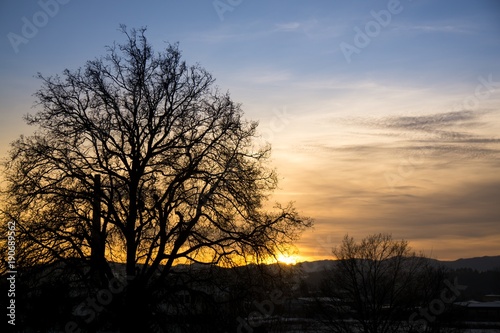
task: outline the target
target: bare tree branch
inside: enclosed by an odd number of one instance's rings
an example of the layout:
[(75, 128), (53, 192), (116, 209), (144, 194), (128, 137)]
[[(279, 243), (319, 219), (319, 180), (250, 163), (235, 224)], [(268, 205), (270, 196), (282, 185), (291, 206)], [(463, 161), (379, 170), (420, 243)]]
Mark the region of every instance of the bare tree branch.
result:
[[(48, 263), (60, 260), (77, 258), (88, 260), (97, 243), (104, 244), (105, 251), (101, 251), (105, 265), (96, 268), (110, 272), (110, 261), (121, 257), (125, 264), (131, 290), (160, 284), (171, 272), (173, 265), (179, 261), (215, 263), (244, 263), (251, 257), (262, 260), (292, 241), (312, 222), (308, 219), (300, 217), (292, 206), (276, 206), (276, 212), (264, 212), (264, 203), (277, 184), (276, 172), (266, 165), (270, 152), (269, 145), (254, 149), (252, 143), (257, 134), (257, 123), (245, 120), (240, 105), (214, 87), (214, 78), (199, 65), (189, 66), (182, 60), (178, 45), (168, 45), (164, 52), (155, 53), (145, 37), (145, 29), (131, 30), (121, 27), (127, 42), (110, 46), (106, 56), (87, 62), (84, 67), (74, 71), (65, 70), (61, 76), (38, 76), (43, 86), (36, 92), (38, 112), (25, 118), (27, 123), (38, 128), (33, 137), (22, 137), (12, 144), (10, 159), (5, 165), (7, 184), (4, 194), (5, 201), (4, 214), (18, 221), (25, 249), (26, 265)], [(94, 181), (96, 175), (100, 176), (100, 204), (99, 243), (92, 236), (92, 216)]]

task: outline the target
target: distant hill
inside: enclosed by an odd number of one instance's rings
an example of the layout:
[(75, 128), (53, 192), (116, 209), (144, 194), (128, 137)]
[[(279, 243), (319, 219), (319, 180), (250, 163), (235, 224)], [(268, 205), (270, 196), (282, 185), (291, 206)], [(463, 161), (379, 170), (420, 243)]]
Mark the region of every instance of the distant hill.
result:
[(444, 266), (451, 269), (468, 268), (481, 272), (488, 271), (500, 271), (500, 256), (484, 256), (480, 257), (461, 259), (463, 258), (453, 261), (440, 261)]
[[(455, 269), (466, 268), (476, 270), (480, 272), (489, 271), (500, 271), (500, 256), (483, 256), (485, 257), (480, 257), (461, 259), (463, 258), (453, 261), (443, 261), (432, 259), (428, 259), (438, 265), (442, 265), (446, 267), (451, 269)], [(334, 267), (336, 262), (335, 260), (318, 260), (320, 261), (306, 262), (301, 262), (296, 265), (305, 272), (317, 272), (321, 271), (328, 270)]]
[(337, 261), (333, 260), (318, 260), (320, 261), (305, 262), (301, 262), (296, 264), (295, 266), (301, 269), (305, 272), (318, 272), (328, 270), (334, 267)]

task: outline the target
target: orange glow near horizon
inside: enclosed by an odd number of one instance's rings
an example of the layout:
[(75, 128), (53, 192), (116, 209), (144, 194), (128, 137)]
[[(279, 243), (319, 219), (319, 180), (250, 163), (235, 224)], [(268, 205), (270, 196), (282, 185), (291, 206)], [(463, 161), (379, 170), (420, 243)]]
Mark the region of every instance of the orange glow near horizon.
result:
[(293, 265), (301, 261), (305, 261), (300, 259), (300, 257), (296, 255), (291, 255), (281, 254), (277, 256), (277, 261), (278, 263), (282, 263), (288, 265)]

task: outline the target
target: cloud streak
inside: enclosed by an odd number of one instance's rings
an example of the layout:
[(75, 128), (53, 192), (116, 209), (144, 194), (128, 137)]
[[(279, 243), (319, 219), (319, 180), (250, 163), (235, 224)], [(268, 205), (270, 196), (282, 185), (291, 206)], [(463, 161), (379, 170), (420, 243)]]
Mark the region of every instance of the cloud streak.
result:
[[(378, 118), (337, 118), (332, 121), (363, 129), (372, 136), (396, 138), (393, 142), (397, 143), (396, 149), (403, 145), (408, 149), (420, 149), (461, 153), (476, 150), (482, 154), (498, 154), (500, 150), (500, 137), (485, 134), (481, 130), (489, 124), (482, 118), (489, 112), (464, 110), (451, 112), (414, 116), (389, 116)], [(363, 147), (366, 151), (367, 147), (365, 143)], [(370, 131), (373, 129), (379, 130), (376, 132)], [(378, 145), (372, 149), (379, 149)], [(361, 135), (362, 131), (357, 134)]]
[[(395, 237), (408, 239), (414, 247), (440, 258), (453, 259), (475, 255), (498, 254), (492, 248), (472, 249), (470, 244), (481, 244), (481, 239), (491, 241), (499, 240), (500, 211), (497, 207), (500, 194), (500, 182), (496, 171), (500, 165), (500, 140), (495, 134), (496, 123), (491, 123), (497, 116), (494, 112), (463, 110), (458, 111), (413, 115), (390, 115), (375, 117), (339, 117), (323, 116), (317, 125), (330, 126), (336, 130), (302, 140), (302, 145), (294, 145), (296, 153), (306, 156), (309, 166), (298, 173), (287, 174), (287, 178), (297, 180), (287, 185), (307, 208), (307, 214), (317, 218), (316, 233), (306, 234), (301, 245), (307, 255), (319, 258), (329, 257), (331, 248), (337, 245), (345, 233), (360, 238), (372, 233), (391, 232)], [(440, 239), (446, 240), (446, 247), (433, 244)], [(389, 184), (386, 178), (388, 174), (397, 180)]]

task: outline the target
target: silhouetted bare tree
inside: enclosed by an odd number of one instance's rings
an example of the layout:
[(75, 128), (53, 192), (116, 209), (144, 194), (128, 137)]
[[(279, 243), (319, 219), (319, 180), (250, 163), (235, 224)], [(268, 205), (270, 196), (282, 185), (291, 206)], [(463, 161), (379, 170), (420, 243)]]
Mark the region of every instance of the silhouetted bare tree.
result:
[(375, 234), (367, 237), (358, 242), (346, 234), (341, 245), (333, 249), (333, 253), (338, 261), (331, 274), (325, 282), (325, 288), (331, 297), (327, 305), (323, 304), (323, 308), (325, 321), (333, 332), (345, 333), (352, 332), (377, 333), (392, 333), (410, 331), (414, 329), (408, 319), (412, 311), (420, 306), (427, 305), (441, 290), (445, 276), (443, 268), (433, 267), (429, 259), (422, 255), (413, 252), (405, 240), (394, 240), (390, 234)]
[(266, 210), (264, 204), (278, 183), (275, 171), (266, 166), (271, 147), (255, 145), (257, 123), (245, 120), (239, 104), (232, 101), (229, 94), (219, 92), (211, 75), (198, 65), (188, 66), (182, 59), (177, 45), (168, 45), (164, 53), (155, 53), (145, 37), (145, 29), (129, 30), (121, 26), (127, 43), (110, 46), (105, 57), (87, 62), (84, 68), (75, 71), (65, 70), (61, 76), (37, 76), (44, 82), (37, 94), (39, 112), (26, 117), (28, 124), (38, 127), (35, 135), (18, 139), (13, 144), (5, 175), (8, 184), (5, 193), (4, 218), (17, 222), (20, 265), (46, 264), (71, 258), (80, 258), (88, 261), (101, 284), (105, 285), (113, 276), (110, 261), (126, 262), (127, 285), (122, 329), (132, 330), (131, 322), (145, 320), (148, 315), (147, 298), (168, 276), (176, 262), (221, 264), (226, 266), (249, 261), (261, 261), (296, 239), (302, 230), (312, 224), (310, 220), (299, 216), (291, 204)]

